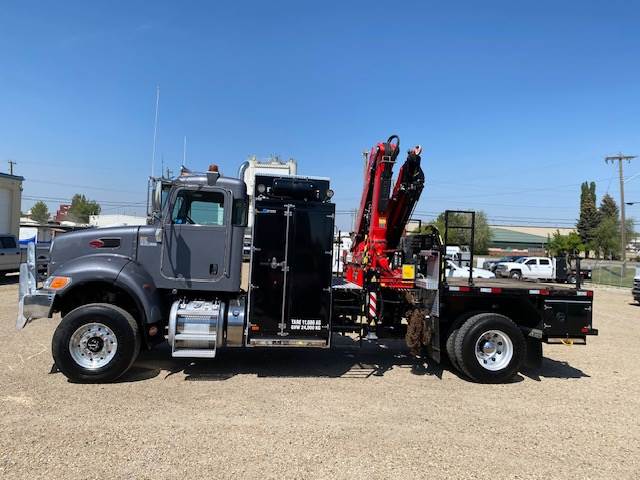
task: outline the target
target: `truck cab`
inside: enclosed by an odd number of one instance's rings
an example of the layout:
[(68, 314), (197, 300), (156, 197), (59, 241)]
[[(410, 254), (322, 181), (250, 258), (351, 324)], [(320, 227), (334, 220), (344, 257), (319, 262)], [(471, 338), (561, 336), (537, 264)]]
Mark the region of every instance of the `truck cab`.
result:
[(332, 196), (328, 179), (306, 177), (257, 175), (253, 199), (254, 225), (248, 286), (242, 286), (243, 243), (249, 204), (245, 181), (220, 176), (214, 165), (205, 173), (184, 172), (173, 180), (157, 179), (152, 186), (152, 207), (148, 225), (85, 230), (62, 235), (55, 239), (51, 249), (48, 278), (41, 289), (35, 289), (34, 265), (25, 264), (21, 271), (21, 292), (17, 327), (21, 328), (35, 318), (51, 317), (54, 312), (61, 312), (62, 320), (54, 335), (52, 349), (56, 365), (69, 378), (78, 381), (111, 381), (128, 369), (142, 346), (149, 347), (168, 339), (173, 357), (214, 358), (219, 348), (248, 347), (329, 347), (331, 331), (331, 264), (335, 206), (330, 200)]
[(0, 235), (0, 277), (2, 277), (8, 273), (15, 272), (19, 270), (21, 259), (21, 251), (15, 236), (6, 234), (7, 235)]
[(555, 272), (552, 259), (547, 257), (522, 257), (513, 262), (501, 262), (497, 264), (495, 271), (496, 276), (501, 277), (507, 277), (515, 279), (539, 279), (550, 280), (555, 277)]

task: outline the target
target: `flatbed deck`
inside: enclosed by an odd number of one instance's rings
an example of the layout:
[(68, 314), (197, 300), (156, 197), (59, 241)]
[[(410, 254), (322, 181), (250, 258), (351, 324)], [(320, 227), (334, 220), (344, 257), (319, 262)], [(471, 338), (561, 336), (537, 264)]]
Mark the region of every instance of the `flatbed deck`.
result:
[(468, 284), (468, 279), (464, 278), (447, 278), (443, 290), (452, 294), (467, 293), (498, 293), (520, 295), (581, 296), (592, 296), (592, 292), (587, 288), (576, 289), (575, 285), (549, 282), (541, 282), (509, 279), (503, 278), (479, 279), (475, 279), (472, 285)]

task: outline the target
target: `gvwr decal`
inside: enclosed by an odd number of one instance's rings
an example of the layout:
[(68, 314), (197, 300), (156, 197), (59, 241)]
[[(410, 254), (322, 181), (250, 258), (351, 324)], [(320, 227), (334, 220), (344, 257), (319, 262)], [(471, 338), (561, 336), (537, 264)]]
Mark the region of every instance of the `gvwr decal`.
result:
[(321, 319), (291, 319), (291, 330), (310, 331), (318, 331), (322, 329)]

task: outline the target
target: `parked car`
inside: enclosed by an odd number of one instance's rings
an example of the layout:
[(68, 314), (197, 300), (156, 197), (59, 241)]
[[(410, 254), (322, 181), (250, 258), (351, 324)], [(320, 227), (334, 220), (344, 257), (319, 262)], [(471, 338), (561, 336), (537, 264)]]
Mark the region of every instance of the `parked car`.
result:
[(524, 256), (506, 256), (498, 259), (494, 259), (486, 260), (483, 264), (483, 268), (494, 272), (498, 263), (514, 262)]
[(552, 259), (548, 257), (522, 257), (513, 262), (502, 262), (497, 265), (495, 271), (496, 276), (500, 277), (511, 278), (519, 280), (524, 278), (527, 279), (541, 279), (550, 280), (555, 278), (555, 271)]
[(471, 258), (471, 251), (469, 246), (464, 245), (460, 246), (456, 245), (446, 245), (446, 257), (454, 262), (459, 265), (469, 265)]
[[(447, 260), (446, 271), (446, 277), (469, 278), (469, 267), (464, 266), (460, 266), (456, 264), (451, 260)], [(473, 268), (473, 278), (495, 278), (495, 274), (488, 270), (477, 268)]]
[(6, 235), (0, 235), (0, 278), (9, 273), (19, 271), (21, 260), (21, 250), (18, 244), (17, 238), (13, 235), (4, 234)]
[(640, 267), (636, 267), (636, 274), (634, 279), (634, 283), (633, 287), (632, 292), (633, 297), (636, 302), (640, 303)]

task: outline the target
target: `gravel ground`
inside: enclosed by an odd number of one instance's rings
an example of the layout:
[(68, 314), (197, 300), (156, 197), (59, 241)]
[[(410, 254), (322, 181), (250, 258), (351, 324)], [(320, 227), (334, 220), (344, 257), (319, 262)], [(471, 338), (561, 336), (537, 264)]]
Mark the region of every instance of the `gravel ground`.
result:
[(38, 320), (21, 332), (14, 331), (17, 289), (10, 278), (0, 289), (0, 476), (5, 479), (16, 478), (311, 478), (640, 478), (640, 307), (631, 305), (629, 291), (596, 289), (595, 324), (601, 334), (586, 347), (546, 346), (542, 370), (527, 373), (508, 385), (477, 385), (462, 380), (450, 371), (431, 366), (413, 367), (399, 342), (360, 349), (346, 339), (333, 351), (231, 351), (212, 361), (180, 361), (171, 359), (166, 348), (144, 353), (122, 382), (108, 385), (71, 385), (60, 373), (52, 373), (50, 341), (56, 321)]

